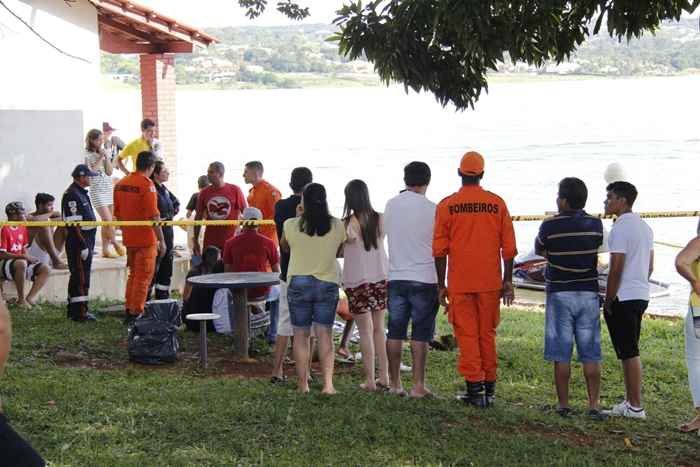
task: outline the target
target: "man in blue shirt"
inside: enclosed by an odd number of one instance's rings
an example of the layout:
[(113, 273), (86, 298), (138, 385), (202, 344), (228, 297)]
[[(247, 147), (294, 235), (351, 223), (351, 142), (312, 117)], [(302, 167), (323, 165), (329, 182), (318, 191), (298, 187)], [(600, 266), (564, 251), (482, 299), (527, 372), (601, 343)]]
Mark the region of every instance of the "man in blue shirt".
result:
[(579, 178), (565, 178), (560, 182), (557, 200), (558, 214), (542, 222), (535, 244), (536, 253), (547, 258), (546, 280), (545, 348), (544, 352), (545, 360), (553, 362), (558, 403), (557, 413), (563, 417), (570, 416), (569, 395), (570, 361), (575, 340), (579, 360), (582, 364), (588, 392), (589, 417), (599, 420), (603, 418), (599, 406), (601, 362), (600, 333), (600, 304), (598, 292), (597, 254), (603, 240), (603, 228), (601, 220), (587, 214), (583, 209), (587, 199), (587, 187)]
[[(90, 281), (92, 257), (95, 244), (96, 227), (67, 226), (66, 252), (70, 274), (68, 289), (68, 318), (79, 322), (96, 320), (95, 316), (88, 312), (88, 300)], [(88, 193), (86, 189), (90, 184), (89, 177), (98, 175), (89, 169), (87, 165), (79, 164), (72, 173), (73, 182), (64, 193), (61, 204), (61, 211), (65, 222), (96, 221), (95, 216)]]

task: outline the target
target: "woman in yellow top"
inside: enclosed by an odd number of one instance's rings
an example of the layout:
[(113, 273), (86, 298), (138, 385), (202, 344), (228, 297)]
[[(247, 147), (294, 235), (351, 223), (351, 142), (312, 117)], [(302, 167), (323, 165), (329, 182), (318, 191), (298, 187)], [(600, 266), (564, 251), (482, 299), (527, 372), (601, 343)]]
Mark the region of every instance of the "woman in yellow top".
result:
[(303, 208), (300, 217), (289, 219), (283, 223), (283, 236), (280, 243), (281, 249), (290, 252), (290, 259), (287, 276), (289, 282), (287, 295), (291, 321), (294, 329), (294, 337), (293, 350), (296, 363), (299, 392), (309, 393), (307, 374), (310, 349), (309, 339), (312, 325), (317, 339), (324, 383), (323, 394), (334, 394), (333, 379), (334, 358), (332, 328), (339, 298), (340, 275), (336, 259), (346, 239), (343, 223), (329, 214), (325, 187), (316, 183), (311, 183), (304, 190), (301, 204)]
[(700, 435), (700, 235), (692, 240), (688, 244), (678, 255), (676, 259), (676, 270), (691, 284), (691, 291), (689, 307), (685, 323), (685, 344), (689, 383), (695, 408), (697, 413), (695, 418), (679, 427), (682, 432), (698, 431)]

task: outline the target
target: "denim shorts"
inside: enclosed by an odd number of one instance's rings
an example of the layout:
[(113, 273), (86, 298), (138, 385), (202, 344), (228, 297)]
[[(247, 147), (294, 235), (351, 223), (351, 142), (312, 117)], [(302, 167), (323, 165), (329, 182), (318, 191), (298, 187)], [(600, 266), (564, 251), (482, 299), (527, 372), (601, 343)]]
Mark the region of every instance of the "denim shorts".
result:
[(338, 284), (319, 280), (312, 276), (294, 276), (290, 281), (287, 293), (290, 317), (293, 327), (309, 329), (313, 324), (329, 327), (333, 326), (339, 297), (339, 289)]
[(406, 340), (409, 322), (412, 322), (411, 341), (430, 342), (433, 338), (435, 327), (435, 321), (439, 306), (437, 285), (413, 281), (396, 280), (388, 282), (388, 308), (389, 312), (388, 325), (388, 339)]
[(544, 357), (546, 361), (561, 362), (571, 362), (573, 346), (575, 340), (579, 363), (596, 363), (602, 360), (601, 350), (600, 309), (598, 293), (590, 291), (562, 291), (549, 293), (546, 297), (545, 332), (545, 342)]

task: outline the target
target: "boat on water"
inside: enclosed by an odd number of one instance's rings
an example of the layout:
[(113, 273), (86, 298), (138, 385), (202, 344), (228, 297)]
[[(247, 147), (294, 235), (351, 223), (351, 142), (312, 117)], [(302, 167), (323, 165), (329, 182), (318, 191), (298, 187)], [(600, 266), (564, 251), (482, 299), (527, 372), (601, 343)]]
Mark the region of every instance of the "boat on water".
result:
[[(547, 263), (547, 259), (533, 253), (528, 253), (515, 258), (514, 264), (513, 281), (513, 285), (517, 288), (545, 292), (545, 271)], [(670, 295), (669, 284), (651, 279), (650, 279), (650, 298), (653, 299)], [(608, 272), (608, 263), (599, 260), (598, 272), (599, 294), (601, 297), (605, 297)]]

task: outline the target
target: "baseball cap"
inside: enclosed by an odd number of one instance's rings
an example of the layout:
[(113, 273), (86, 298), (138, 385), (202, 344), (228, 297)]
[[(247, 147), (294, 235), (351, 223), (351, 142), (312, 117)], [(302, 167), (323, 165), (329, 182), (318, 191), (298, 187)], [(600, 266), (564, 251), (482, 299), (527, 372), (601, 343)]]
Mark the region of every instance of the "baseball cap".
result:
[(261, 220), (263, 216), (262, 217), (262, 213), (258, 208), (252, 207), (248, 207), (243, 210), (242, 217), (243, 220)]
[(86, 176), (93, 177), (98, 176), (99, 174), (90, 170), (88, 166), (84, 164), (78, 164), (74, 169), (72, 173), (72, 177), (75, 178), (82, 176)]
[(19, 201), (15, 201), (7, 204), (5, 210), (6, 214), (8, 215), (23, 212), (25, 212), (25, 209), (23, 203)]
[(477, 152), (473, 151), (469, 151), (463, 155), (460, 163), (459, 172), (463, 175), (481, 175), (484, 171), (484, 159), (482, 155)]
[(116, 131), (116, 129), (112, 127), (111, 126), (108, 122), (103, 122), (102, 125), (103, 132)]

